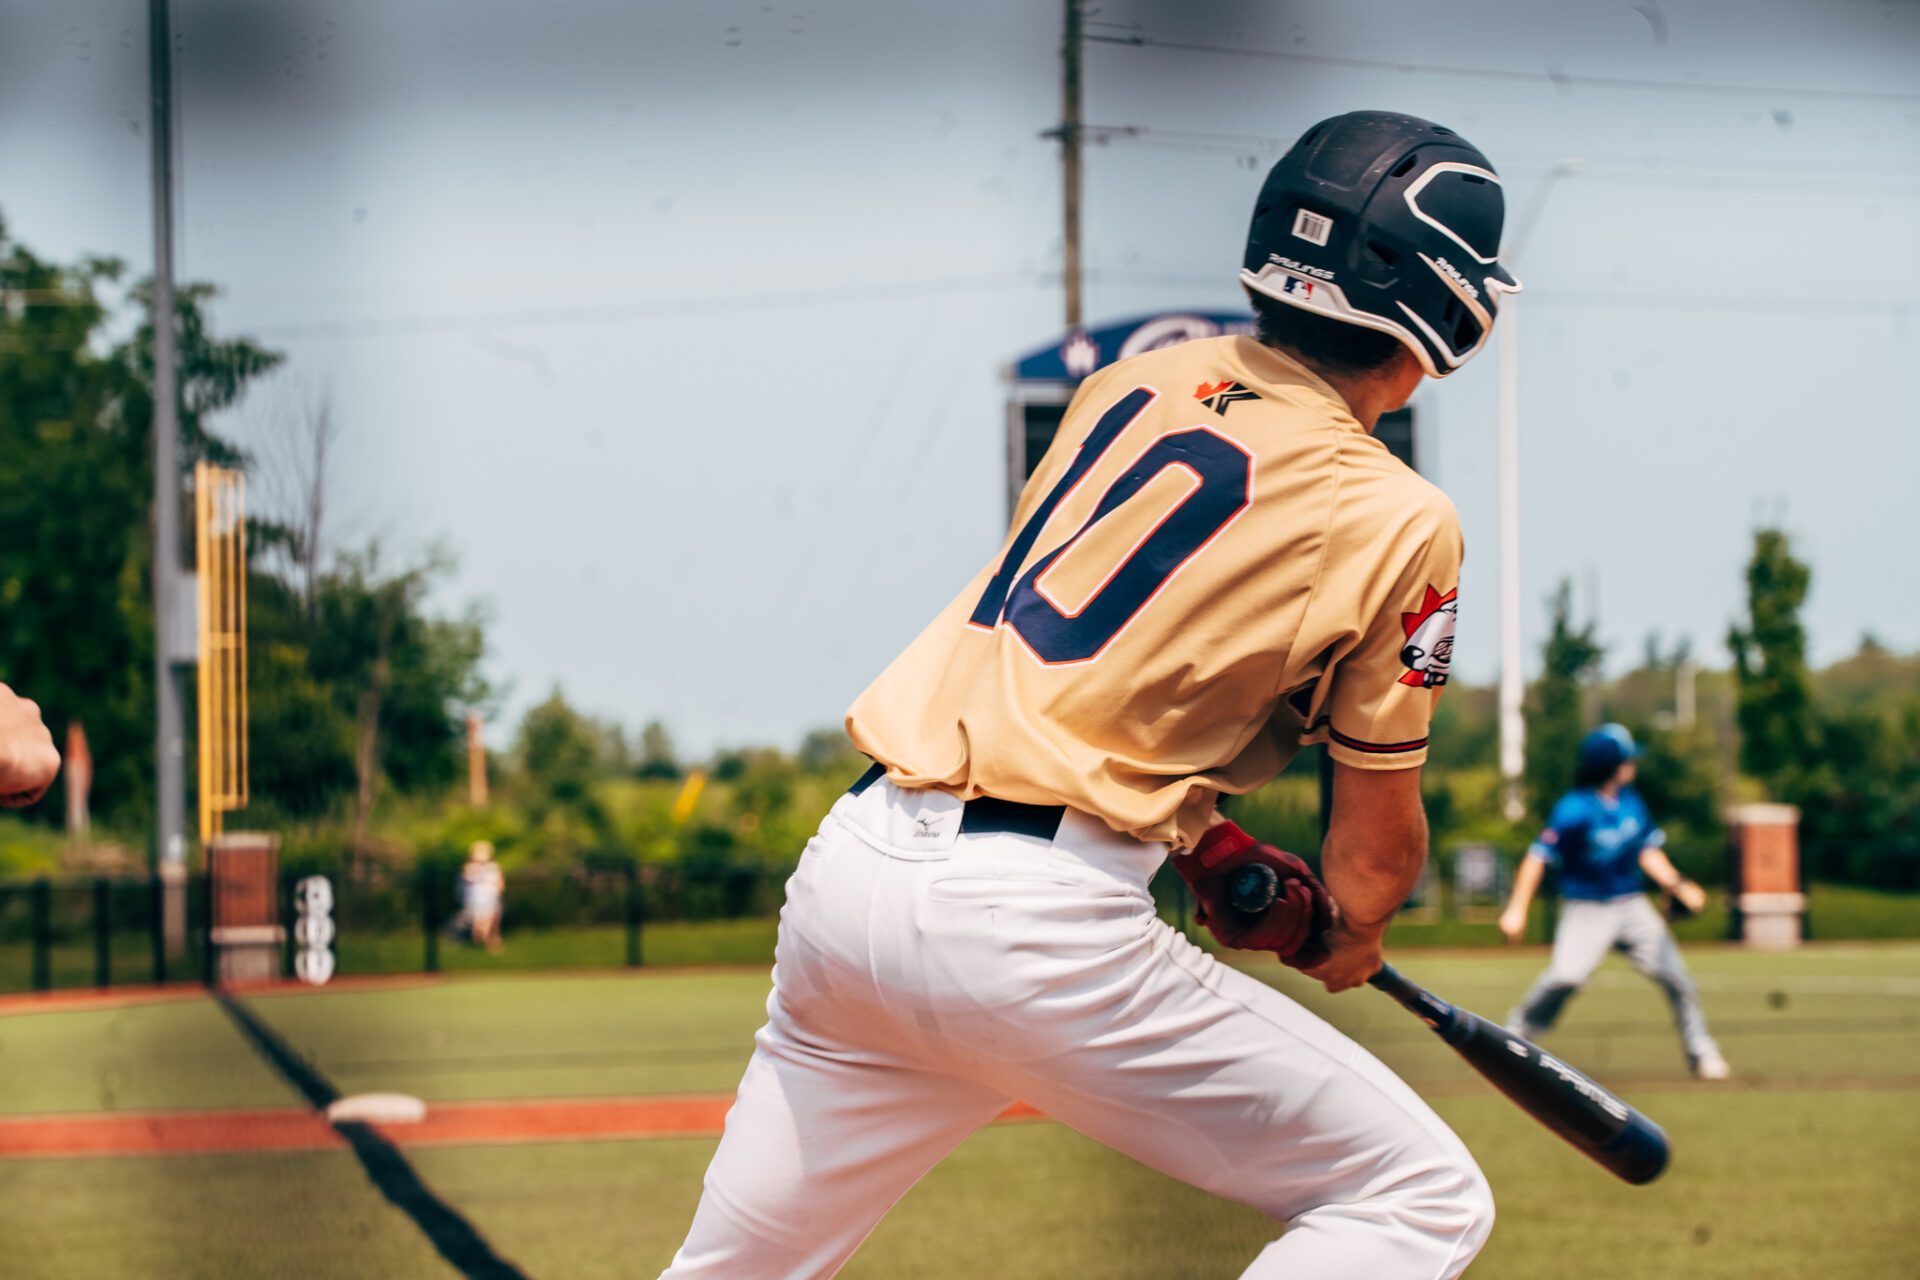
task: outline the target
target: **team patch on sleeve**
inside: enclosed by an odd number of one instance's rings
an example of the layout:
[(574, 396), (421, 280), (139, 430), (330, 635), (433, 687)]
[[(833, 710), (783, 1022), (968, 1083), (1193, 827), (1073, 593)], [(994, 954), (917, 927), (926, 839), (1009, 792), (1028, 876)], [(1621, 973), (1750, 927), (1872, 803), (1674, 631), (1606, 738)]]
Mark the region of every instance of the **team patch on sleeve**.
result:
[(1399, 683), (1416, 687), (1434, 688), (1446, 684), (1449, 677), (1457, 614), (1457, 588), (1442, 594), (1429, 584), (1419, 608), (1401, 615), (1401, 624), (1407, 640), (1400, 653), (1402, 663), (1409, 669), (1399, 679)]

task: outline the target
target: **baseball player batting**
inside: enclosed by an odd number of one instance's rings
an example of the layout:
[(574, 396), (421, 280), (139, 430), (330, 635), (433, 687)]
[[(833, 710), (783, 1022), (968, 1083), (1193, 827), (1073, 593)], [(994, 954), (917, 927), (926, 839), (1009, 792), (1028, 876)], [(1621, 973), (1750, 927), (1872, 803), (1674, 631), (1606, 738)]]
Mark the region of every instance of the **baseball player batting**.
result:
[[(1449, 674), (1462, 543), (1449, 500), (1391, 456), (1370, 431), (1427, 377), (1447, 376), (1486, 344), (1501, 294), (1519, 287), (1497, 260), (1505, 204), (1489, 160), (1451, 130), (1408, 116), (1366, 110), (1317, 123), (1273, 168), (1258, 196), (1240, 278), (1258, 314), (1258, 335), (1193, 341), (1112, 365), (1084, 381), (1019, 502), (1002, 550), (852, 706), (846, 728), (875, 765), (833, 806), (787, 887), (769, 1007), (687, 1238), (666, 1273), (672, 1280), (830, 1277), (899, 1197), (958, 1143), (1016, 1099), (1168, 1175), (1260, 1210), (1285, 1227), (1244, 1276), (1437, 1280), (1460, 1275), (1488, 1238), (1491, 1191), (1466, 1148), (1415, 1093), (1362, 1048), (1271, 987), (1217, 962), (1157, 918), (1148, 881), (1170, 856), (1221, 944), (1276, 953), (1337, 992), (1360, 986), (1380, 970), (1383, 932), (1416, 879), (1428, 844), (1419, 786), (1433, 704)], [(1266, 784), (1305, 743), (1326, 743), (1336, 766), (1322, 884), (1293, 856), (1258, 842), (1216, 813), (1216, 799)], [(1247, 917), (1227, 897), (1236, 872), (1257, 863), (1276, 873), (1271, 906)]]

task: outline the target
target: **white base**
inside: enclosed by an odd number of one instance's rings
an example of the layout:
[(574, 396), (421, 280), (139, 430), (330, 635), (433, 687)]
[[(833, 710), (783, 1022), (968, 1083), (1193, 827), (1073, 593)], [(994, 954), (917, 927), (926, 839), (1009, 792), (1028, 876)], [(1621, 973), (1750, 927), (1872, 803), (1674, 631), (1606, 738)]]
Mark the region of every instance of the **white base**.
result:
[(335, 1124), (347, 1122), (387, 1124), (416, 1123), (426, 1119), (426, 1105), (421, 1099), (409, 1095), (388, 1092), (360, 1094), (338, 1099), (327, 1107), (326, 1114), (328, 1121)]

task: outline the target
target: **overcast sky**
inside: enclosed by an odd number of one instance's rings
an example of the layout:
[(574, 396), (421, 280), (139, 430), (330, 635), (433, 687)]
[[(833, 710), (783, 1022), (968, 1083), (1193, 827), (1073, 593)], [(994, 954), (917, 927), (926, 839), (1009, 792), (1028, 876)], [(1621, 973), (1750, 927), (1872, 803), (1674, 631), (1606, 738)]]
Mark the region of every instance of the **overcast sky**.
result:
[[(1039, 135), (1058, 117), (1058, 3), (836, 0), (826, 3), (178, 3), (182, 277), (218, 283), (217, 324), (284, 349), (288, 373), (222, 427), (257, 444), (299, 399), (330, 394), (343, 432), (336, 480), (344, 538), (382, 537), (402, 554), (442, 540), (460, 559), (444, 605), (483, 600), (492, 610), (490, 670), (512, 687), (509, 714), (552, 689), (625, 724), (663, 717), (688, 745), (784, 740), (837, 719), (848, 701), (993, 553), (1004, 529), (1001, 366), (1059, 334), (1057, 148)], [(1112, 3), (1090, 5), (1087, 120), (1137, 132), (1090, 150), (1086, 198), (1089, 319), (1237, 303), (1236, 269), (1252, 197), (1277, 151), (1320, 117), (1361, 106), (1412, 111), (1455, 127), (1488, 152), (1522, 206), (1564, 157), (1586, 163), (1553, 184), (1523, 255), (1523, 562), (1530, 649), (1553, 581), (1571, 576), (1624, 665), (1655, 630), (1721, 662), (1751, 528), (1778, 511), (1816, 572), (1808, 618), (1819, 658), (1848, 653), (1864, 631), (1919, 649), (1920, 428), (1909, 392), (1920, 276), (1920, 4), (1472, 2), (1441, 21), (1428, 3)], [(0, 3), (0, 211), (13, 235), (46, 256), (114, 253), (149, 266), (144, 2)], [(1415, 398), (1433, 475), (1460, 506), (1468, 542), (1457, 672), (1478, 681), (1495, 673), (1494, 361), (1490, 355)]]

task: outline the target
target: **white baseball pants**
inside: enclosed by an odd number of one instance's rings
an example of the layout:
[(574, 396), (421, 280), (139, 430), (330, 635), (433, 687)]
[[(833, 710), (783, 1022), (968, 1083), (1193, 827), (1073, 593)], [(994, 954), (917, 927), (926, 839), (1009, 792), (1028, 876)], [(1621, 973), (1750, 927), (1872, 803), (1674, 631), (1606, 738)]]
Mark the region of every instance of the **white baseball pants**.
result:
[(959, 835), (960, 803), (947, 793), (899, 790), (884, 780), (835, 804), (787, 887), (769, 1007), (686, 1240), (664, 1276), (670, 1280), (793, 1280), (833, 1276), (902, 1194), (966, 1137), (1016, 1099), (1138, 1161), (1222, 1197), (1254, 1206), (1287, 1228), (1242, 1275), (1277, 1280), (1443, 1280), (1460, 1275), (1485, 1242), (1494, 1216), (1490, 1189), (1467, 1150), (1428, 1106), (1369, 1053), (1275, 990), (1212, 959), (1157, 918), (1146, 885), (1166, 853), (1069, 810), (1052, 842), (1014, 834)]

